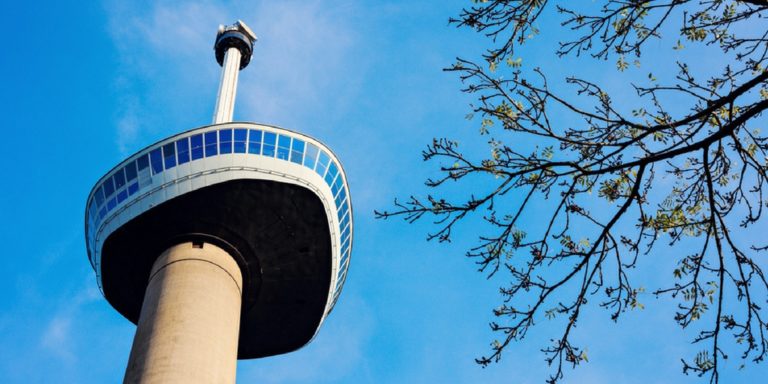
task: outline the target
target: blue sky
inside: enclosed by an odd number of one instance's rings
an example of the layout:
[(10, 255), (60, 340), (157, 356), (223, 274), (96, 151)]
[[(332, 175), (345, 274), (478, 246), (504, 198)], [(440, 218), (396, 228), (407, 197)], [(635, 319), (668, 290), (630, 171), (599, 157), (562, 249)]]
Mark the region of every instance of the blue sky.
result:
[[(260, 37), (251, 65), (241, 73), (234, 119), (274, 124), (309, 134), (327, 143), (344, 163), (351, 186), (356, 226), (352, 267), (341, 300), (312, 344), (297, 352), (279, 357), (238, 362), (239, 383), (414, 383), (543, 382), (549, 371), (539, 351), (557, 325), (542, 320), (524, 342), (511, 346), (501, 362), (482, 370), (472, 359), (488, 352), (493, 336), (488, 329), (503, 278), (487, 280), (462, 253), (473, 240), (472, 226), (463, 226), (452, 244), (426, 243), (429, 222), (408, 226), (398, 220), (375, 221), (372, 210), (390, 207), (393, 197), (425, 192), (423, 181), (435, 168), (421, 162), (420, 151), (436, 136), (454, 137), (483, 152), (486, 139), (477, 137), (477, 123), (464, 120), (471, 99), (459, 92), (461, 85), (454, 75), (440, 71), (458, 56), (475, 56), (487, 42), (471, 32), (446, 26), (468, 0), (420, 1), (109, 1), (6, 3), (0, 6), (0, 28), (5, 41), (0, 60), (0, 115), (4, 119), (0, 149), (5, 161), (0, 202), (0, 230), (3, 246), (0, 268), (0, 382), (9, 383), (104, 383), (121, 382), (135, 327), (113, 310), (101, 296), (86, 255), (83, 231), (84, 203), (94, 182), (124, 157), (166, 136), (210, 123), (220, 70), (211, 49), (217, 25), (244, 19)], [(687, 346), (694, 333), (680, 331), (672, 319), (673, 303), (647, 298), (646, 310), (629, 312), (617, 326), (610, 321), (608, 313), (591, 307), (585, 312), (576, 337), (587, 346), (590, 362), (574, 371), (567, 370), (565, 382), (632, 383), (703, 382), (681, 374), (680, 357), (691, 357), (698, 349)], [(543, 33), (540, 46), (531, 45), (523, 65), (563, 69), (573, 62), (553, 60), (555, 34)], [(765, 365), (749, 365), (737, 376), (739, 361), (733, 358), (723, 365), (723, 382), (756, 382), (768, 372)], [(609, 83), (624, 87), (627, 82), (610, 70), (614, 63), (584, 69)], [(644, 265), (670, 265), (671, 254), (660, 253)], [(645, 275), (651, 288), (660, 279), (652, 272)]]

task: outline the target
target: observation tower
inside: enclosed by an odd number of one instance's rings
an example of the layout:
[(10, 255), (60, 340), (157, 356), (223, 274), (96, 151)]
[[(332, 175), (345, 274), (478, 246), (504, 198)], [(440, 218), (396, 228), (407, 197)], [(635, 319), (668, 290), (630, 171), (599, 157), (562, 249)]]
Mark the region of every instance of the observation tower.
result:
[(349, 267), (353, 232), (352, 211), (346, 176), (338, 158), (322, 142), (297, 132), (267, 125), (232, 121), (239, 71), (248, 66), (257, 36), (240, 20), (233, 25), (219, 27), (215, 44), (215, 59), (223, 67), (212, 125), (196, 128), (159, 141), (122, 161), (98, 181), (88, 197), (85, 215), (86, 247), (103, 295), (112, 306), (137, 327), (124, 381), (130, 383), (234, 383), (236, 360), (264, 357), (294, 351), (310, 342), (337, 301)]

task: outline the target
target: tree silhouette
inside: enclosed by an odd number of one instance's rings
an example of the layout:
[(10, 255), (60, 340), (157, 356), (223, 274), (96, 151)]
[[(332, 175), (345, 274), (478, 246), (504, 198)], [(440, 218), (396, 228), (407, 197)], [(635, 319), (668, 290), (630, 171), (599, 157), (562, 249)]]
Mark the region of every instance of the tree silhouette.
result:
[[(500, 336), (489, 354), (476, 360), (483, 366), (499, 360), (509, 343), (522, 339), (540, 318), (564, 318), (562, 331), (542, 351), (554, 371), (547, 382), (554, 383), (563, 378), (563, 365), (576, 365), (588, 358), (570, 339), (583, 308), (589, 301), (607, 309), (615, 321), (628, 309), (644, 306), (638, 300), (645, 290), (631, 282), (637, 261), (662, 247), (684, 249), (669, 275), (669, 284), (648, 293), (673, 298), (679, 306), (673, 318), (680, 326), (697, 329), (693, 341), (702, 347), (700, 353), (682, 359), (684, 373), (708, 374), (711, 382), (718, 382), (720, 360), (728, 358), (724, 338), (729, 336), (743, 361), (761, 362), (767, 354), (768, 284), (764, 272), (768, 239), (738, 235), (762, 223), (767, 178), (768, 138), (761, 132), (763, 111), (768, 108), (768, 30), (766, 1), (690, 0), (603, 0), (598, 3), (538, 0), (477, 1), (449, 22), (484, 34), (493, 42), (480, 61), (460, 59), (446, 71), (456, 72), (465, 86), (462, 91), (476, 96), (472, 116), (480, 121), (480, 134), (486, 136), (492, 150), (487, 158), (465, 155), (456, 140), (437, 138), (423, 152), (424, 160), (438, 163), (439, 177), (425, 181), (433, 194), (396, 201), (391, 209), (375, 212), (381, 218), (400, 216), (411, 222), (430, 216), (437, 228), (427, 238), (449, 242), (456, 225), (474, 214), (485, 222), (478, 228), (478, 244), (466, 252), (489, 277), (502, 272), (510, 280), (500, 288), (504, 303), (492, 311), (498, 320), (490, 325)], [(538, 35), (537, 21), (550, 12), (558, 12), (563, 22), (546, 28), (560, 28), (569, 39), (560, 41), (555, 54), (585, 60), (614, 60), (620, 73), (638, 64), (650, 40), (677, 52), (676, 75), (663, 82), (650, 73), (644, 84), (625, 85), (635, 98), (632, 105), (614, 102), (608, 91), (594, 80), (569, 76), (561, 87), (551, 86), (547, 78), (562, 75), (537, 69), (525, 70), (514, 51)], [(719, 67), (697, 65), (697, 51), (721, 58)], [(466, 198), (444, 189), (447, 182), (455, 182), (471, 195)], [(546, 216), (545, 225), (530, 224), (525, 215)], [(659, 61), (642, 63), (642, 67), (662, 67)]]

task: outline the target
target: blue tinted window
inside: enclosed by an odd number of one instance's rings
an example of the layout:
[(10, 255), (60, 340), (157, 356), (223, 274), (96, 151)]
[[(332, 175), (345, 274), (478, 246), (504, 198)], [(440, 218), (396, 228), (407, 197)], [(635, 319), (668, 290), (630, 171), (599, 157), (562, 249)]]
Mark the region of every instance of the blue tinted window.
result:
[(191, 149), (191, 156), (192, 160), (199, 159), (203, 157), (203, 138), (202, 134), (198, 134), (190, 137)]
[(132, 160), (129, 164), (124, 167), (124, 171), (126, 178), (127, 181), (129, 182), (133, 180), (137, 177), (136, 164)]
[(88, 212), (89, 210), (89, 215), (91, 218), (92, 219), (98, 214), (97, 209), (98, 211), (98, 208), (96, 204), (96, 200), (94, 199), (92, 199), (89, 205)]
[(335, 200), (336, 204), (336, 206), (339, 206), (346, 196), (346, 188), (342, 188), (341, 191)]
[(124, 201), (128, 196), (127, 191), (125, 190), (123, 190), (119, 192), (117, 196), (117, 203), (120, 203)]
[(348, 226), (342, 233), (341, 237), (342, 241), (346, 241), (350, 231)]
[(347, 225), (349, 221), (349, 215), (346, 215), (343, 220), (342, 220), (340, 224), (340, 228), (345, 228)]
[(170, 143), (163, 146), (163, 150), (165, 166), (165, 169), (169, 169), (175, 167), (176, 163), (175, 143)]
[(149, 164), (148, 158), (147, 154), (140, 156), (136, 161), (138, 168), (139, 172), (147, 168)]
[(153, 174), (157, 174), (163, 171), (162, 156), (161, 149), (157, 148), (150, 152), (150, 161)]
[(274, 157), (275, 153), (275, 147), (277, 135), (271, 132), (264, 132), (263, 149), (263, 155), (265, 156)]
[(189, 142), (188, 138), (183, 138), (176, 141), (176, 147), (178, 155), (178, 164), (182, 164), (187, 163), (190, 159), (189, 146)]
[(349, 254), (348, 250), (345, 250), (342, 255), (342, 257), (340, 263), (343, 267), (341, 268), (344, 270), (346, 270), (347, 265), (346, 263), (350, 253)]
[(347, 200), (345, 200), (342, 206), (339, 208), (338, 215), (339, 220), (341, 220), (341, 219), (346, 212), (347, 212), (348, 206)]
[(210, 132), (206, 132), (204, 135), (205, 141), (205, 156), (208, 157), (217, 155), (217, 131)]
[(289, 136), (283, 135), (279, 135), (278, 144), (279, 147), (286, 148), (290, 148), (291, 142), (291, 137)]
[(344, 265), (347, 260), (347, 258), (349, 254), (349, 247), (344, 247), (341, 251), (341, 260), (339, 264)]
[(333, 185), (332, 184), (338, 172), (338, 168), (335, 162), (333, 164), (332, 162), (325, 177), (325, 180), (329, 187)]
[(99, 186), (95, 193), (95, 199), (98, 206), (100, 206), (103, 204), (104, 200), (104, 198), (102, 186)]
[(290, 148), (291, 141), (291, 137), (283, 135), (279, 135), (278, 142), (278, 147), (277, 156), (279, 159), (288, 160)]
[(348, 249), (350, 242), (350, 238), (346, 238), (348, 239), (343, 243), (342, 248), (344, 249)]
[(107, 206), (103, 207), (99, 210), (99, 219), (103, 219), (106, 216), (107, 212)]
[(335, 197), (339, 189), (339, 182), (341, 179), (342, 178), (338, 177), (337, 176), (336, 181), (331, 187), (332, 195)]
[(246, 153), (246, 147), (247, 129), (234, 129), (234, 153)]
[(333, 185), (332, 188), (333, 195), (336, 196), (340, 189), (341, 191), (343, 184), (343, 180), (341, 176), (339, 175)]
[(251, 154), (261, 154), (262, 131), (258, 130), (250, 130), (249, 137), (249, 143), (248, 152)]
[(290, 161), (298, 164), (302, 164), (302, 160), (304, 149), (305, 144), (303, 140), (294, 139), (292, 145)]
[(110, 176), (110, 178), (106, 179), (103, 185), (105, 196), (105, 198), (109, 198), (113, 194), (115, 190), (113, 182), (113, 180)]
[(307, 143), (306, 150), (306, 154), (304, 158), (304, 165), (310, 169), (314, 169), (315, 165), (315, 160), (317, 156), (318, 151), (318, 147), (311, 143)]
[(220, 153), (224, 154), (225, 153), (232, 153), (232, 129), (228, 129), (219, 131), (220, 149)]
[(131, 195), (135, 194), (138, 191), (139, 187), (138, 183), (137, 182), (130, 185), (129, 186), (127, 190), (128, 190), (128, 194)]
[(317, 167), (316, 171), (321, 177), (324, 176), (325, 172), (326, 172), (327, 166), (330, 160), (329, 156), (323, 151), (321, 151), (319, 155)]
[(119, 169), (113, 176), (114, 183), (115, 185), (115, 189), (117, 190), (121, 188), (125, 185), (126, 181), (125, 182), (125, 177), (123, 169)]
[(107, 210), (110, 211), (116, 206), (117, 202), (115, 197), (114, 197), (110, 199), (107, 204)]

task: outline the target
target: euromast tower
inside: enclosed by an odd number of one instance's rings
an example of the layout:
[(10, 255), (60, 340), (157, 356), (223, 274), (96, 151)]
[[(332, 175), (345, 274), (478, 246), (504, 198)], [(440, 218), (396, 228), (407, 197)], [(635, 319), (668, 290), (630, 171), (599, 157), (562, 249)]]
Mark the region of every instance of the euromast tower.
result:
[(267, 125), (232, 121), (239, 70), (248, 66), (257, 36), (241, 21), (218, 30), (214, 53), (223, 70), (212, 124), (174, 135), (147, 147), (118, 164), (97, 182), (87, 199), (85, 229), (88, 254), (104, 296), (113, 307), (137, 327), (124, 381), (128, 383), (234, 383), (236, 360), (269, 356), (294, 351), (311, 341), (338, 299), (349, 267), (353, 233), (352, 210), (346, 176), (336, 155), (318, 140), (293, 131)]

